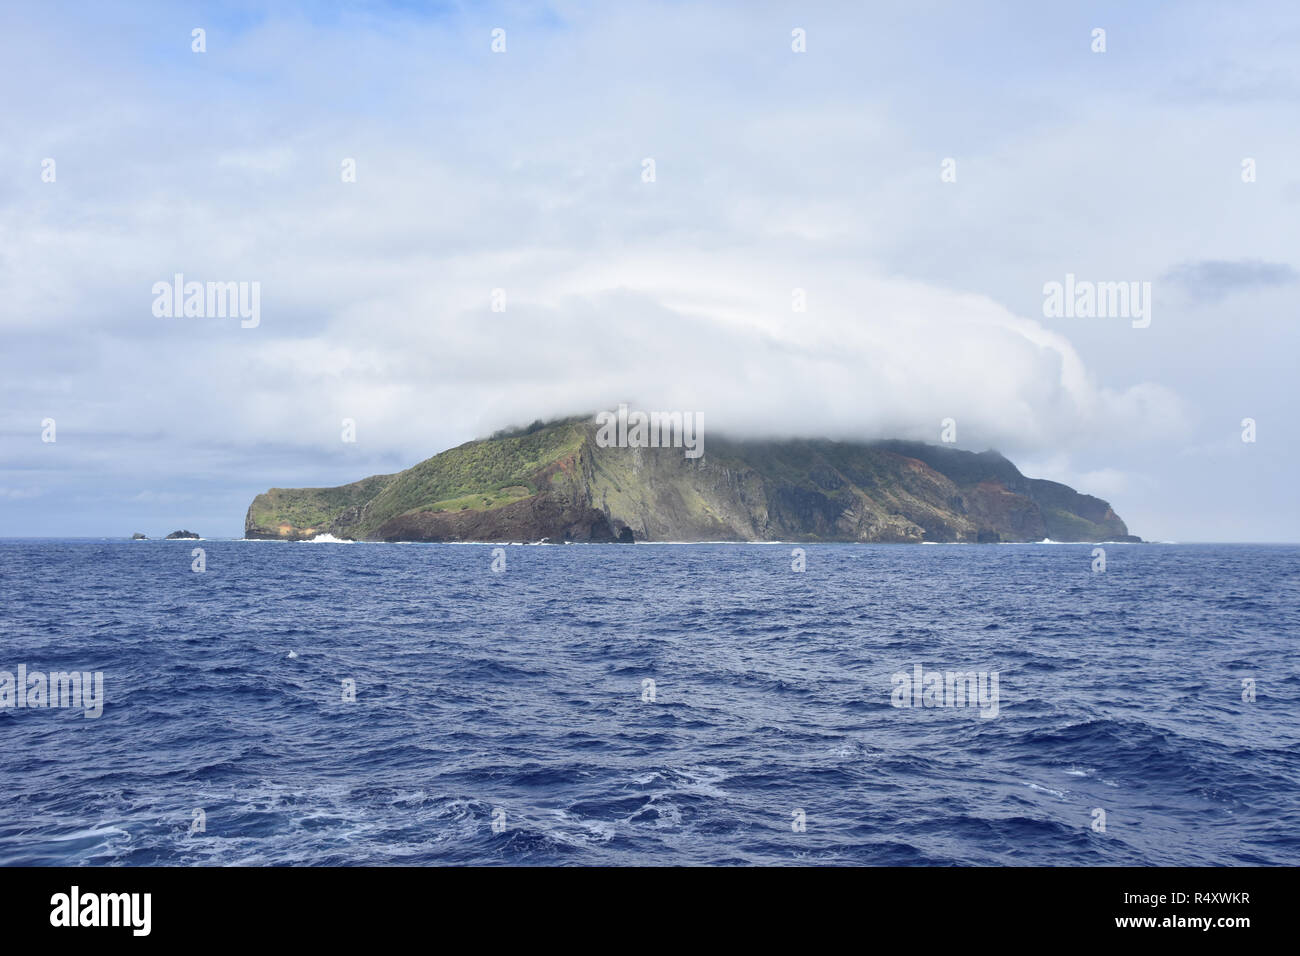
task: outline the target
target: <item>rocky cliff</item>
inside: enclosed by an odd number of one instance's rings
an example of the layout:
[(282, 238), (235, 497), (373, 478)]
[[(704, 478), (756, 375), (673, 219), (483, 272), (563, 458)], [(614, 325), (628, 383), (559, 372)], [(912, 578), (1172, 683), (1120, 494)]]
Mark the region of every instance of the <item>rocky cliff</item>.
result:
[(1055, 482), (1028, 478), (997, 452), (975, 453), (915, 442), (846, 443), (821, 440), (733, 441), (709, 435), (703, 457), (686, 458), (681, 448), (599, 447), (593, 421), (572, 418), (497, 435), (450, 449), (395, 475), (375, 476), (336, 488), (274, 489), (256, 496), (246, 515), (245, 537), (299, 540), (325, 533), (341, 538), (389, 541), (574, 541), (581, 542), (738, 540), (914, 542), (1082, 541), (1137, 540), (1106, 502)]

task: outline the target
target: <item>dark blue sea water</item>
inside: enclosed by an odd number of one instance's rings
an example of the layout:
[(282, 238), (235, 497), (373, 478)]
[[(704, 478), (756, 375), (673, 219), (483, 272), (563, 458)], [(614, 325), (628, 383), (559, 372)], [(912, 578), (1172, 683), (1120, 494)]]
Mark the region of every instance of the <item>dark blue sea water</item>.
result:
[[(0, 542), (0, 671), (103, 671), (106, 702), (99, 720), (72, 709), (0, 708), (0, 864), (1300, 864), (1300, 547), (1106, 545), (1106, 572), (1092, 572), (1092, 545), (960, 546), (806, 546), (807, 571), (791, 571), (791, 545), (505, 547), (506, 571), (493, 573), (491, 546), (9, 540)], [(977, 707), (894, 707), (892, 675), (918, 666), (999, 674), (998, 716), (982, 717)], [(191, 571), (193, 547), (206, 549), (206, 572)], [(1243, 701), (1243, 679), (1255, 681), (1255, 701)], [(355, 701), (344, 701), (343, 680), (355, 681)]]

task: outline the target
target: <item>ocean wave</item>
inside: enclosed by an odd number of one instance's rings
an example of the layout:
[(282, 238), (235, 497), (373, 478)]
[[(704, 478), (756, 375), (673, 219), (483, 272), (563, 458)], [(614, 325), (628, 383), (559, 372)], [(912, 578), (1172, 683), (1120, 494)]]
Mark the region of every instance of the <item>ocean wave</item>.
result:
[[(238, 541), (207, 541), (207, 574), (192, 574), (174, 551), (100, 542), (0, 542), (2, 574), (17, 581), (0, 622), (1, 669), (102, 669), (107, 703), (98, 721), (73, 710), (0, 708), (6, 744), (26, 761), (0, 801), (0, 865), (777, 864), (1300, 865), (1295, 786), (1300, 780), (1300, 663), (1294, 655), (1300, 614), (1285, 583), (1300, 579), (1300, 548), (1184, 545), (1131, 550), (1103, 576), (1091, 574), (1077, 547), (923, 548), (808, 545), (807, 571), (735, 544), (515, 550), (504, 574), (492, 574), (484, 544), (275, 549)], [(1000, 673), (1000, 713), (986, 720), (973, 708), (895, 708), (890, 675), (914, 665)], [(1107, 833), (1092, 831), (1093, 809), (1107, 810)], [(1243, 679), (1256, 681), (1257, 699), (1243, 700)], [(206, 829), (189, 831), (199, 809)]]

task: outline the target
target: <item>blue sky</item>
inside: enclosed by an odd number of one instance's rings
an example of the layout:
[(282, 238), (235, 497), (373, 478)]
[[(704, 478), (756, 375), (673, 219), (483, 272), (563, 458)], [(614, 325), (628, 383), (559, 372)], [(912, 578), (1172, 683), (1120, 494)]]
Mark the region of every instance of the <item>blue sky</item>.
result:
[[(0, 13), (0, 292), (0, 535), (239, 534), (250, 498), (271, 486), (329, 485), (394, 470), (507, 424), (627, 402), (700, 411), (713, 432), (938, 439), (941, 419), (956, 419), (960, 447), (1000, 449), (1027, 472), (1108, 498), (1136, 534), (1159, 540), (1300, 540), (1295, 367), (1300, 272), (1300, 10), (1288, 3), (944, 4), (276, 4), (272, 15), (251, 4), (7, 4)], [(153, 316), (151, 286), (179, 272), (194, 280), (260, 282), (261, 323)], [(1152, 323), (1043, 316), (1043, 286), (1070, 273), (1084, 280), (1151, 282)], [(341, 419), (356, 420), (357, 442), (340, 442)], [(506, 53), (490, 51), (492, 29), (506, 30)], [(791, 51), (792, 29), (806, 30), (807, 53)], [(1245, 417), (1257, 421), (1257, 442), (1240, 441)], [(191, 52), (193, 28), (206, 30), (206, 53)], [(792, 311), (792, 289), (806, 290), (807, 312)], [(1091, 51), (1095, 27), (1106, 29), (1106, 52)], [(343, 160), (356, 160), (357, 182), (342, 182)], [(506, 312), (490, 311), (495, 288), (506, 290)], [(57, 442), (41, 441), (44, 419), (57, 422)], [(940, 180), (944, 159), (955, 160), (956, 182)], [(1244, 158), (1255, 160), (1256, 181), (1241, 181)], [(53, 158), (56, 181), (42, 182), (42, 160)], [(642, 182), (643, 159), (655, 160), (655, 182)]]

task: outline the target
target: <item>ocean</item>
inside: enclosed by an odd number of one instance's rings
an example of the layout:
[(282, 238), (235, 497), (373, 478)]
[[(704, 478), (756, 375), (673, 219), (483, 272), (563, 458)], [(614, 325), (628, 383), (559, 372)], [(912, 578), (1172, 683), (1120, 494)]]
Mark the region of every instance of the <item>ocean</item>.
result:
[[(518, 864), (671, 865), (1300, 865), (1300, 546), (1104, 544), (1105, 571), (1095, 571), (1094, 545), (594, 545), (550, 546), (12, 539), (0, 541), (0, 671), (13, 675), (0, 710), (0, 863), (8, 865)], [(19, 666), (31, 675), (102, 674), (102, 714), (54, 692), (17, 707)]]

